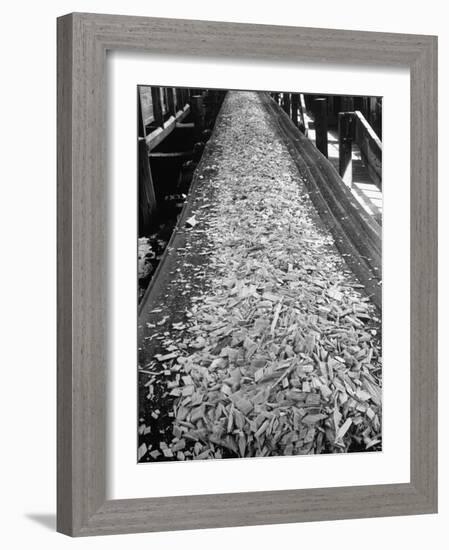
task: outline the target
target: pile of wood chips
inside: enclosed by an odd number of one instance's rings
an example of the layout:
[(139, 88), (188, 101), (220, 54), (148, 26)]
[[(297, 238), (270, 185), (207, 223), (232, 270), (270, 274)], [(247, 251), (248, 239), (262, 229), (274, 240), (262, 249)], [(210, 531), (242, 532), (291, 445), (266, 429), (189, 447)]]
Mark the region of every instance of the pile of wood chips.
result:
[(340, 256), (329, 233), (322, 225), (286, 148), (273, 137), (256, 94), (236, 92), (227, 95), (229, 116), (222, 118), (222, 152), (218, 160), (219, 172), (208, 185), (215, 185), (219, 199), (214, 207), (199, 209), (189, 231), (189, 246), (194, 246), (199, 233), (207, 234), (208, 273), (213, 273), (210, 289), (193, 299), (184, 322), (174, 324), (161, 340), (167, 350), (154, 358), (169, 377), (167, 392), (174, 398), (172, 439), (152, 452), (155, 459), (158, 455), (181, 460), (233, 457), (270, 456), (374, 450), (381, 450), (381, 364), (380, 321), (376, 310)]

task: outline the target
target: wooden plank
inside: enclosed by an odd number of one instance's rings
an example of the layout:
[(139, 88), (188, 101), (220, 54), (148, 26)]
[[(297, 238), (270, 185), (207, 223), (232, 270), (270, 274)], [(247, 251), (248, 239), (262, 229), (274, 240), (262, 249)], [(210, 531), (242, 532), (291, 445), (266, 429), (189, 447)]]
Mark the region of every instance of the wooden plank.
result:
[(340, 101), (340, 112), (350, 112), (354, 111), (354, 100), (353, 96), (341, 96)]
[(176, 128), (179, 129), (193, 129), (194, 127), (194, 123), (192, 122), (188, 123), (184, 123), (178, 122), (176, 124)]
[(339, 153), (339, 173), (345, 184), (351, 187), (353, 178), (352, 169), (352, 147), (354, 132), (354, 117), (353, 113), (340, 112), (338, 116)]
[(298, 116), (300, 105), (300, 100), (299, 95), (301, 94), (296, 93), (292, 93), (291, 96), (291, 107), (292, 117), (291, 115), (292, 120), (295, 125), (295, 126), (299, 127), (299, 120)]
[(161, 98), (160, 91), (160, 87), (151, 87), (152, 104), (153, 108), (153, 113), (154, 119), (156, 126), (163, 126), (163, 115)]
[(154, 121), (153, 106), (152, 94), (150, 86), (138, 86), (139, 99), (141, 104), (142, 114), (143, 123), (145, 127), (152, 123)]
[(143, 106), (142, 103), (142, 91), (140, 85), (137, 89), (137, 95), (138, 117), (138, 137), (145, 139), (146, 135), (146, 125)]
[(191, 158), (193, 154), (193, 151), (180, 151), (178, 152), (152, 152), (149, 154), (149, 158), (151, 159), (155, 158), (162, 159), (185, 158)]
[(305, 98), (304, 94), (300, 94), (299, 96), (300, 100), (300, 112), (302, 124), (304, 128), (303, 132), (306, 137), (308, 137), (309, 131), (309, 125), (308, 120), (306, 116), (306, 111)]
[(291, 117), (291, 102), (290, 93), (286, 92), (283, 93), (282, 103), (282, 107), (285, 112), (287, 115), (287, 116)]
[(321, 153), (327, 158), (328, 156), (328, 128), (327, 105), (327, 98), (316, 98), (313, 103), (313, 108), (315, 120), (314, 119), (315, 127), (315, 136), (316, 146)]
[(176, 118), (172, 117), (151, 133), (146, 136), (146, 140), (148, 149), (150, 151), (159, 145), (171, 132), (177, 128), (179, 128), (179, 124), (183, 119), (187, 117), (190, 112), (190, 107), (186, 106), (183, 111), (177, 113)]
[(168, 114), (174, 116), (176, 115), (175, 97), (173, 88), (167, 88), (167, 102)]
[(373, 182), (382, 190), (382, 144), (379, 138), (376, 134), (373, 129), (360, 111), (355, 111), (355, 137), (354, 139), (360, 149), (361, 155), (370, 177)]
[(184, 105), (182, 91), (182, 89), (178, 88), (176, 88), (176, 106), (177, 110), (181, 110)]
[(139, 138), (138, 144), (139, 170), (139, 229), (141, 234), (147, 233), (150, 227), (151, 221), (156, 211), (157, 207), (156, 197), (153, 184), (149, 161), (146, 140), (143, 138)]

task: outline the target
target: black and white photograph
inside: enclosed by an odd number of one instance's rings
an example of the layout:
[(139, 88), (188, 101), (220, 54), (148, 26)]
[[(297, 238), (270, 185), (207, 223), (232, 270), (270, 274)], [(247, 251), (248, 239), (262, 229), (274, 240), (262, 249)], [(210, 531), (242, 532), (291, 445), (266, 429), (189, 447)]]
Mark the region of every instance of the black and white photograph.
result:
[(292, 91), (249, 91), (168, 87), (143, 84), (137, 87), (138, 223), (137, 248), (138, 333), (137, 350), (138, 365), (137, 458), (138, 463), (375, 452), (382, 449), (382, 97), (341, 95)]
[(351, 543), (369, 550), (389, 549), (397, 540), (406, 550), (439, 549), (448, 534), (449, 486), (443, 463), (449, 447), (444, 431), (449, 421), (444, 395), (449, 370), (438, 366), (445, 358), (444, 335), (449, 332), (449, 294), (443, 281), (449, 273), (449, 248), (443, 245), (449, 230), (449, 163), (445, 162), (449, 85), (449, 39), (445, 4), (434, 0), (411, 7), (385, 0), (310, 3), (179, 0), (160, 2), (87, 0), (38, 2), (5, 3), (2, 33), (2, 215), (2, 444), (2, 539), (10, 549), (81, 550), (122, 550), (123, 546), (147, 546), (154, 550), (270, 550), (297, 545), (308, 550), (347, 550)]

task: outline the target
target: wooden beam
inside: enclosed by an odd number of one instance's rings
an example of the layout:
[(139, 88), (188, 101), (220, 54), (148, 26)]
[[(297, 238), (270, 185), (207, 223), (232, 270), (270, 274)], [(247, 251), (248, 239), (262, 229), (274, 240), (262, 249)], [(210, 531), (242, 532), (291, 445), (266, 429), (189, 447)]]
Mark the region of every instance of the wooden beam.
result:
[(327, 158), (328, 156), (328, 129), (327, 106), (327, 98), (316, 98), (313, 103), (314, 107), (315, 125), (315, 138), (316, 146), (321, 153)]
[(177, 122), (176, 124), (176, 128), (179, 129), (192, 129), (194, 128), (194, 124), (193, 122), (189, 123), (185, 123)]
[(300, 101), (299, 94), (297, 93), (292, 93), (291, 96), (291, 118), (296, 127), (299, 127), (298, 113), (300, 105)]
[(160, 91), (160, 87), (152, 87), (151, 90), (152, 95), (153, 111), (156, 126), (163, 126), (163, 116), (161, 100)]
[(152, 217), (156, 211), (157, 207), (156, 197), (153, 184), (149, 162), (147, 145), (145, 139), (139, 137), (138, 144), (139, 170), (139, 232), (144, 234), (148, 231), (150, 226)]
[(283, 109), (289, 117), (291, 116), (290, 111), (291, 106), (290, 93), (288, 93), (284, 92), (283, 96), (282, 107)]
[(382, 190), (382, 143), (374, 130), (360, 111), (355, 111), (354, 116), (354, 140), (360, 148), (361, 156), (371, 178), (376, 185)]
[(353, 121), (354, 117), (353, 113), (348, 113), (344, 112), (339, 114), (338, 122), (339, 136), (339, 173), (344, 182), (350, 187), (352, 186), (352, 153), (353, 131)]
[(306, 118), (306, 111), (305, 98), (303, 93), (299, 94), (300, 104), (300, 110), (301, 120), (304, 127), (304, 128), (303, 132), (306, 137), (308, 137), (309, 131), (309, 124), (307, 119)]
[(155, 158), (159, 159), (180, 158), (185, 158), (187, 159), (192, 157), (193, 155), (193, 151), (181, 151), (179, 152), (153, 152), (149, 153), (149, 158), (151, 159)]
[(169, 87), (171, 88), (167, 88), (167, 101), (168, 105), (167, 106), (169, 115), (174, 116), (176, 115), (176, 111), (175, 98), (173, 88)]
[(341, 99), (341, 105), (340, 112), (350, 112), (354, 111), (354, 100), (353, 96), (342, 96)]
[(150, 151), (159, 145), (171, 132), (179, 127), (179, 123), (190, 113), (190, 106), (185, 106), (183, 111), (178, 111), (175, 118), (171, 117), (161, 126), (146, 136), (146, 140), (148, 149)]
[(146, 138), (145, 124), (143, 115), (142, 104), (140, 87), (138, 87), (137, 90), (137, 94), (138, 116), (138, 137), (141, 138)]

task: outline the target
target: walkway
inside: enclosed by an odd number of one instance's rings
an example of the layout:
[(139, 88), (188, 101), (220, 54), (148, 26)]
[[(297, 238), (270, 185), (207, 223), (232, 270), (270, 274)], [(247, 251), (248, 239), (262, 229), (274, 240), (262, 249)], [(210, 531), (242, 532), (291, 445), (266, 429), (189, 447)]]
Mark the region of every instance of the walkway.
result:
[(139, 319), (139, 366), (140, 390), (139, 460), (181, 460), (376, 450), (381, 449), (381, 373), (380, 322), (375, 307), (363, 293), (363, 289), (341, 257), (308, 196), (304, 183), (285, 145), (276, 136), (258, 93), (229, 92), (195, 177), (188, 204), (159, 273), (142, 304)]
[[(370, 177), (367, 169), (362, 158), (360, 150), (357, 144), (353, 142), (352, 151), (353, 175), (353, 179), (351, 191), (355, 197), (369, 214), (374, 216), (377, 220), (381, 221), (382, 215), (382, 192)], [(329, 160), (337, 171), (339, 170), (339, 157), (338, 132), (329, 129), (328, 134), (328, 156)], [(308, 116), (310, 126), (308, 136), (315, 144), (315, 131), (313, 127), (313, 120)]]

